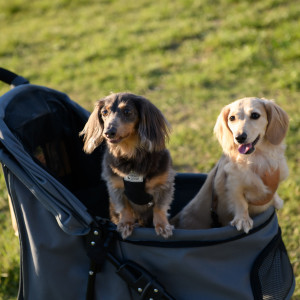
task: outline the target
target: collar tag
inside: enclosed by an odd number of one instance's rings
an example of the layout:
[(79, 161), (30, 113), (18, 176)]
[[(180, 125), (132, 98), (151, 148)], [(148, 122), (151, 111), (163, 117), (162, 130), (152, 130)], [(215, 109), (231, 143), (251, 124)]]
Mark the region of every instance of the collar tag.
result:
[(143, 182), (144, 178), (138, 174), (134, 172), (130, 172), (127, 176), (124, 177), (124, 180), (131, 182)]

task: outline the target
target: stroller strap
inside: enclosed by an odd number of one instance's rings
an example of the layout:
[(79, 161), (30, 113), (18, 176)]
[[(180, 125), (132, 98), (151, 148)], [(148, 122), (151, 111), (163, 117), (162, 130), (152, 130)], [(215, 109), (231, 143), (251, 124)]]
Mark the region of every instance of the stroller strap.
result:
[(159, 300), (175, 300), (171, 295), (169, 295), (162, 285), (158, 282), (154, 276), (138, 264), (130, 260), (122, 262), (113, 254), (112, 250), (113, 242), (118, 239), (117, 233), (108, 221), (100, 221), (97, 226), (93, 226), (90, 232), (87, 236), (86, 241), (87, 253), (90, 259), (89, 279), (86, 296), (86, 300), (94, 300), (94, 295), (96, 274), (101, 271), (104, 263), (107, 259), (116, 269), (116, 273), (126, 282), (129, 287), (139, 295), (139, 299), (144, 300), (148, 299)]

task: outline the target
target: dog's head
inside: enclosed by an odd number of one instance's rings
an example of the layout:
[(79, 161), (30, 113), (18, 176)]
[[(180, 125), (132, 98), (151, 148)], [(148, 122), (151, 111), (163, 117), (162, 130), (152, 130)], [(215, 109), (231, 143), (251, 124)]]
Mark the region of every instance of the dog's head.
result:
[(165, 148), (165, 143), (169, 136), (169, 125), (165, 118), (158, 108), (145, 98), (131, 93), (116, 93), (108, 96), (98, 101), (83, 130), (80, 134), (84, 136), (84, 152), (91, 153), (105, 138), (109, 147), (125, 144), (129, 147), (140, 147), (150, 151), (159, 151)]
[(272, 101), (264, 99), (254, 98), (243, 98), (232, 103), (224, 107), (219, 115), (215, 126), (214, 131), (225, 153), (229, 154), (230, 153), (237, 150), (241, 154), (252, 154), (265, 140), (274, 145), (279, 145), (283, 140), (287, 132), (289, 120), (287, 114), (276, 104)]

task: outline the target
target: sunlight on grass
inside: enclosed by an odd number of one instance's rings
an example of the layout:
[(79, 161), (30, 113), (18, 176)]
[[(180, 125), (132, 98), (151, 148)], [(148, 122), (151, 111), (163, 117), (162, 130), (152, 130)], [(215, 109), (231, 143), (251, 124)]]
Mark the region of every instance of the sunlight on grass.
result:
[[(280, 187), (279, 193), (285, 201), (285, 206), (279, 213), (279, 219), (285, 241), (298, 281), (300, 277), (299, 225), (300, 177), (300, 99), (300, 32), (299, 28), (300, 8), (299, 2), (292, 0), (240, 1), (232, 0), (137, 1), (105, 0), (98, 1), (68, 0), (29, 0), (0, 0), (0, 23), (1, 29), (0, 66), (18, 72), (35, 84), (47, 86), (64, 92), (87, 109), (91, 110), (96, 100), (112, 92), (130, 91), (148, 98), (163, 111), (173, 128), (169, 146), (173, 159), (175, 170), (182, 172), (208, 172), (221, 156), (221, 149), (213, 134), (214, 123), (223, 106), (239, 98), (250, 96), (257, 96), (273, 99), (287, 111), (290, 117), (290, 129), (286, 140), (287, 146), (286, 153), (291, 175)], [(18, 243), (11, 228), (4, 182), (1, 174), (0, 205), (0, 298), (7, 299), (16, 295), (18, 272)], [(0, 95), (10, 88), (0, 83)], [(296, 287), (295, 297), (300, 297), (300, 288)]]

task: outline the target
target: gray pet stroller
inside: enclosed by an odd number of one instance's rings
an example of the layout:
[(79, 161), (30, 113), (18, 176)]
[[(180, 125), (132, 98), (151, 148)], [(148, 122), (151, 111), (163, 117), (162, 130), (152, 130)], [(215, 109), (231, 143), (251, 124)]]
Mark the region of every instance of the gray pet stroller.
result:
[[(34, 300), (68, 300), (99, 299), (107, 300), (154, 299), (203, 300), (238, 299), (291, 299), (295, 285), (294, 274), (283, 242), (275, 211), (271, 208), (254, 219), (254, 228), (246, 235), (229, 226), (204, 230), (174, 230), (174, 235), (166, 240), (156, 235), (153, 228), (137, 228), (128, 239), (122, 240), (109, 220), (108, 197), (105, 184), (101, 179), (101, 158), (106, 144), (101, 145), (91, 156), (82, 152), (83, 144), (79, 134), (88, 118), (89, 113), (62, 93), (48, 88), (29, 84), (27, 80), (4, 69), (0, 69), (0, 79), (15, 87), (0, 97), (0, 158), (18, 226), (21, 255), (19, 299)], [(206, 178), (206, 174), (193, 174), (181, 173), (176, 176), (175, 186), (176, 191), (170, 214), (175, 215), (197, 192)]]

